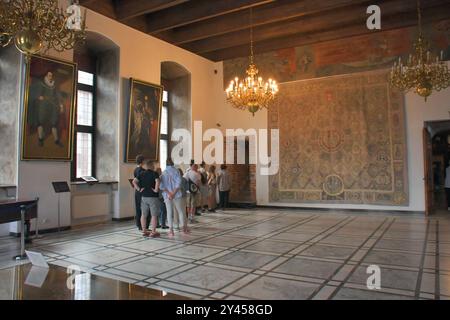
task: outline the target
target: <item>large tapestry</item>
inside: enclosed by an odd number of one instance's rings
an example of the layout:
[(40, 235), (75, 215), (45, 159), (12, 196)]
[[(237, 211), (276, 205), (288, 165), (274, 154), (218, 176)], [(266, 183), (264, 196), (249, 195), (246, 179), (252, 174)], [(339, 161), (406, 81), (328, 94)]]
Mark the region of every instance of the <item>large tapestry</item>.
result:
[(370, 204), (381, 205), (409, 205), (408, 191), (405, 126), (403, 95), (399, 92), (390, 89), (386, 70), (349, 75), (302, 81), (298, 81), (281, 84), (279, 96), (269, 112), (269, 128), (280, 130), (280, 169), (278, 174), (270, 177), (270, 202)]

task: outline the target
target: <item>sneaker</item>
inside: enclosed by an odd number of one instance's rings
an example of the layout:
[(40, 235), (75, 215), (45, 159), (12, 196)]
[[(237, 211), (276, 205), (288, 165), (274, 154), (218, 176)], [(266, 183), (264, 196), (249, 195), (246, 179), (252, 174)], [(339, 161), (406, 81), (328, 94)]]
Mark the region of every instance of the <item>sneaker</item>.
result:
[(161, 228), (161, 225), (158, 224), (156, 228)]
[(169, 229), (169, 227), (167, 226), (162, 226), (162, 229)]

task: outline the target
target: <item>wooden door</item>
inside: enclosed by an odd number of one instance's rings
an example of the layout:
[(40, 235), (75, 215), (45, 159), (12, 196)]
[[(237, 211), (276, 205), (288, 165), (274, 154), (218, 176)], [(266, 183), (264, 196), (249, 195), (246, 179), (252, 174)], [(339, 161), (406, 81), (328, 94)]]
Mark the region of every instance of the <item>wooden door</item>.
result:
[(433, 204), (433, 191), (432, 170), (432, 166), (431, 162), (432, 154), (432, 143), (431, 136), (426, 127), (423, 129), (424, 161), (424, 172), (425, 194), (425, 214), (429, 216), (432, 212)]

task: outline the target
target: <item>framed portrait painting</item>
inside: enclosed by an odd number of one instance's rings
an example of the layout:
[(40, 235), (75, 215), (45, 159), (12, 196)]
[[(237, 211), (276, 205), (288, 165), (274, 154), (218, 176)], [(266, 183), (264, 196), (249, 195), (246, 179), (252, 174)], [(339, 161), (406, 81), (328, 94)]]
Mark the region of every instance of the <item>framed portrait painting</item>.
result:
[(41, 56), (31, 56), (29, 63), (27, 64), (26, 77), (22, 137), (22, 147), (21, 160), (49, 160), (70, 161), (72, 157), (72, 148), (75, 108), (76, 64), (69, 62)]
[(142, 155), (146, 158), (154, 161), (158, 161), (159, 155), (160, 127), (161, 123), (161, 114), (163, 94), (163, 87), (159, 85), (149, 83), (131, 78), (130, 83), (131, 92), (130, 93), (130, 100), (128, 114), (128, 126), (126, 146), (126, 162), (130, 163), (135, 161), (137, 155)]

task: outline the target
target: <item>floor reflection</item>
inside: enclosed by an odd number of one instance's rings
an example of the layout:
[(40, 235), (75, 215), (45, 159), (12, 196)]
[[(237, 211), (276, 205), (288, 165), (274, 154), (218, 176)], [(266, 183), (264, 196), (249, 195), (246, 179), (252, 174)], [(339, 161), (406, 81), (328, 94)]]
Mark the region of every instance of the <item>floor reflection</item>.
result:
[(155, 300), (166, 299), (171, 300), (186, 299), (184, 297), (153, 289), (138, 286), (117, 280), (110, 279), (87, 273), (81, 272), (79, 268), (74, 267), (66, 268), (50, 265), (49, 269), (32, 267), (31, 263), (0, 270), (0, 299), (5, 300), (119, 300)]

